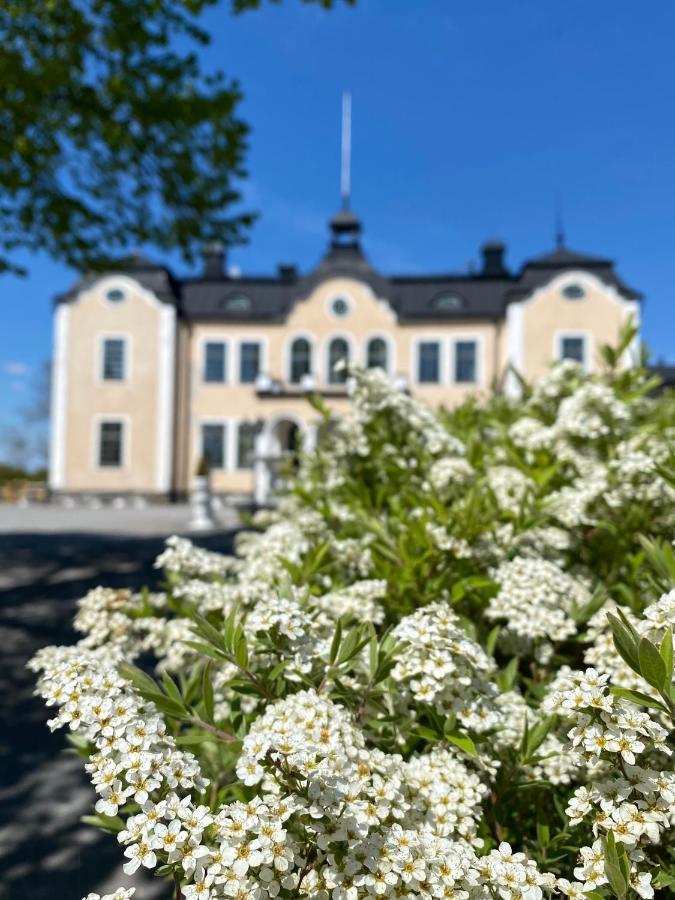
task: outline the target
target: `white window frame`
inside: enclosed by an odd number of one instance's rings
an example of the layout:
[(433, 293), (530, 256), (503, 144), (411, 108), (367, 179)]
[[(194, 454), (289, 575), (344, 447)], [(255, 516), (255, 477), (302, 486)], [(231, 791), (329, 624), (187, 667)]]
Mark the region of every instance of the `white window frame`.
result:
[(212, 469), (216, 472), (228, 472), (232, 471), (232, 435), (234, 430), (232, 424), (233, 420), (229, 417), (204, 417), (199, 419), (197, 424), (196, 457), (193, 468), (196, 472), (196, 467), (204, 455), (203, 426), (210, 425), (216, 425), (226, 429), (223, 442), (224, 462), (224, 466)]
[[(199, 351), (199, 383), (208, 388), (233, 384), (233, 356), (231, 342), (228, 337), (222, 337), (218, 335), (201, 336)], [(206, 381), (206, 350), (207, 344), (225, 344), (224, 381)]]
[[(450, 368), (449, 373), (449, 380), (452, 385), (469, 388), (482, 386), (484, 383), (485, 361), (485, 345), (484, 336), (481, 334), (466, 332), (468, 333), (453, 333), (450, 338), (449, 361)], [(461, 342), (473, 342), (476, 347), (476, 355), (475, 380), (470, 382), (456, 380), (457, 344)]]
[(285, 373), (285, 379), (289, 385), (299, 385), (300, 382), (291, 382), (292, 352), (292, 347), (294, 342), (298, 339), (304, 339), (309, 341), (311, 357), (310, 376), (317, 377), (317, 360), (318, 350), (316, 337), (312, 333), (305, 331), (295, 331), (288, 336), (285, 341), (284, 346), (283, 372)]
[(335, 332), (325, 336), (323, 344), (323, 350), (322, 354), (323, 362), (323, 370), (324, 384), (330, 388), (338, 388), (346, 386), (346, 382), (330, 382), (330, 349), (332, 342), (336, 339), (341, 339), (347, 342), (349, 352), (348, 357), (349, 364), (352, 365), (358, 361), (357, 348), (357, 343), (353, 335), (347, 332)]
[[(97, 336), (96, 369), (95, 376), (96, 383), (104, 385), (119, 385), (131, 383), (132, 377), (132, 360), (133, 342), (131, 334), (124, 332), (100, 332)], [(124, 347), (123, 353), (124, 370), (122, 379), (108, 379), (104, 377), (105, 351), (105, 345), (107, 340), (122, 340)]]
[(362, 352), (362, 363), (365, 369), (368, 364), (368, 348), (371, 341), (375, 339), (380, 339), (384, 341), (387, 347), (387, 364), (386, 373), (391, 376), (396, 370), (396, 347), (391, 335), (385, 332), (374, 331), (366, 334), (363, 341)]
[(233, 360), (235, 369), (232, 375), (231, 384), (241, 384), (247, 386), (255, 385), (255, 380), (252, 382), (245, 382), (241, 381), (242, 344), (247, 343), (254, 343), (258, 344), (260, 349), (259, 364), (259, 374), (263, 374), (267, 373), (268, 363), (268, 340), (265, 336), (243, 334), (245, 335), (238, 335), (236, 339), (237, 345), (236, 360)]
[(555, 363), (563, 360), (562, 353), (564, 339), (582, 339), (583, 353), (582, 367), (584, 372), (588, 373), (592, 372), (593, 344), (593, 334), (590, 330), (580, 329), (566, 329), (556, 331), (554, 335), (553, 358)]
[[(446, 342), (443, 338), (432, 335), (416, 335), (412, 341), (411, 366), (411, 384), (423, 388), (429, 388), (438, 387), (446, 384), (447, 376), (447, 361)], [(439, 348), (439, 376), (438, 381), (431, 382), (419, 380), (420, 345), (426, 343), (436, 343)]]
[[(131, 457), (131, 419), (127, 414), (98, 414), (93, 417), (92, 424), (92, 434), (93, 468), (102, 472), (106, 471), (119, 472), (128, 469)], [(121, 437), (121, 460), (119, 466), (100, 465), (101, 436), (102, 427), (104, 423), (122, 424)]]

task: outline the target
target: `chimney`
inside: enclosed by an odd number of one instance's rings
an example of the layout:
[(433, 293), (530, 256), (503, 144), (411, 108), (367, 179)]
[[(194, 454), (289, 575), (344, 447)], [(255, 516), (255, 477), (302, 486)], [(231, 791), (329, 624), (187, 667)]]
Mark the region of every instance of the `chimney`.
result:
[(278, 275), (281, 280), (287, 282), (292, 282), (297, 279), (298, 273), (296, 266), (293, 264), (283, 263), (278, 265)]
[(484, 244), (481, 249), (483, 260), (482, 275), (488, 277), (501, 277), (509, 274), (507, 269), (504, 264), (505, 244), (499, 241), (489, 241)]
[(213, 241), (205, 245), (202, 250), (202, 256), (204, 264), (202, 274), (206, 278), (219, 279), (225, 277), (225, 263), (226, 257), (225, 248), (223, 244), (217, 241)]

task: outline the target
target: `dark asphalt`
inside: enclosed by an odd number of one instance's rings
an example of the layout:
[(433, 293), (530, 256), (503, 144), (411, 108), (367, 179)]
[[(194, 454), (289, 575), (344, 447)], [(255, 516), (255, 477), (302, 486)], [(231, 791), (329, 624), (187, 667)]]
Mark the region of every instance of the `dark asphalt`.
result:
[[(78, 638), (71, 626), (76, 601), (94, 586), (128, 587), (155, 586), (161, 575), (152, 566), (163, 545), (163, 538), (77, 533), (0, 533), (0, 899), (5, 900), (79, 900), (90, 891), (104, 892), (134, 883), (138, 886), (134, 900), (151, 900), (171, 897), (165, 883), (151, 877), (128, 879), (122, 872), (122, 853), (114, 839), (79, 823), (80, 816), (91, 813), (95, 795), (84, 773), (81, 759), (63, 752), (66, 746), (64, 732), (50, 733), (45, 723), (52, 713), (33, 695), (34, 675), (24, 667), (36, 650), (48, 644), (71, 644)], [(198, 545), (225, 552), (231, 551), (233, 532), (225, 531), (192, 538)]]

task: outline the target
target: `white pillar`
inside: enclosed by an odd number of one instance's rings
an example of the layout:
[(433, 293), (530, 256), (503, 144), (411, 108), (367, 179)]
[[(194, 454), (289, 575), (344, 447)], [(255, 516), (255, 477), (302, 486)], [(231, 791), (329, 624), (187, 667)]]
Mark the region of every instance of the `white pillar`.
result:
[(68, 326), (70, 311), (69, 305), (65, 302), (60, 302), (56, 308), (54, 317), (52, 376), (50, 411), (49, 478), (49, 487), (53, 490), (63, 489), (65, 485), (65, 476), (67, 388), (68, 340)]

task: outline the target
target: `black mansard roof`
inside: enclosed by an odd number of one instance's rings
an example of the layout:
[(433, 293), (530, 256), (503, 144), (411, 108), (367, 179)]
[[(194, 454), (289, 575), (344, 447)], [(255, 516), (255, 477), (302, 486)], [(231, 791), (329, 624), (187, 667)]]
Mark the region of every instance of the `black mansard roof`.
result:
[[(178, 279), (165, 266), (154, 263), (142, 256), (137, 256), (122, 270), (153, 292), (163, 301), (176, 304), (179, 314), (188, 320), (255, 321), (283, 322), (295, 303), (307, 297), (316, 285), (332, 277), (351, 277), (368, 284), (376, 296), (388, 300), (401, 322), (425, 320), (446, 321), (454, 319), (498, 319), (504, 317), (507, 303), (523, 299), (565, 270), (582, 270), (590, 272), (628, 299), (640, 299), (641, 295), (626, 285), (615, 271), (614, 261), (574, 252), (562, 245), (542, 256), (526, 261), (517, 273), (509, 271), (504, 262), (505, 245), (490, 241), (482, 248), (483, 266), (475, 272), (428, 275), (383, 275), (375, 270), (363, 252), (360, 242), (361, 223), (349, 210), (343, 210), (331, 220), (332, 241), (326, 254), (315, 269), (301, 277), (293, 266), (280, 266), (277, 276), (255, 276), (235, 277), (225, 272), (223, 248), (213, 245), (206, 249), (204, 275)], [(101, 276), (86, 276), (68, 292), (56, 298), (58, 302), (67, 302)]]

